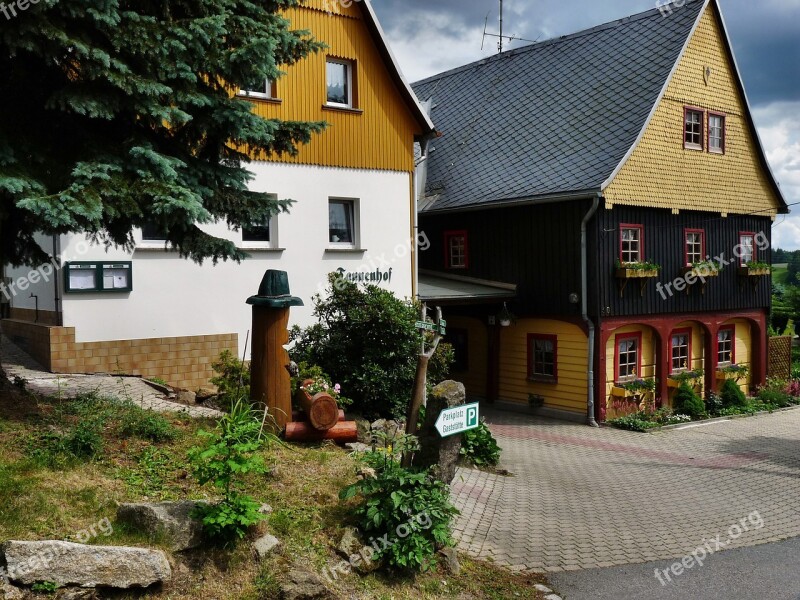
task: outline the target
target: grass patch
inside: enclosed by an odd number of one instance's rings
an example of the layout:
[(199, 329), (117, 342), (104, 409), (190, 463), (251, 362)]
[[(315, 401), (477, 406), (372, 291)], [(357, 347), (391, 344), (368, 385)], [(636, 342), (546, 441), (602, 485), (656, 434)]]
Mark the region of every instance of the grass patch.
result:
[[(196, 499), (217, 500), (213, 487), (203, 488), (188, 474), (186, 456), (191, 447), (200, 444), (199, 429), (212, 430), (215, 422), (191, 419), (181, 415), (155, 415), (90, 394), (73, 402), (28, 398), (33, 405), (23, 419), (0, 419), (0, 539), (59, 539), (75, 541), (78, 533), (108, 517), (115, 528), (109, 538), (101, 535), (89, 543), (168, 548), (166, 541), (148, 538), (115, 522), (116, 505), (125, 502)], [(147, 596), (159, 600), (257, 600), (277, 598), (279, 582), (293, 562), (321, 575), (323, 567), (336, 565), (342, 560), (333, 550), (347, 522), (347, 510), (338, 497), (339, 489), (356, 481), (357, 464), (344, 450), (322, 444), (309, 447), (274, 446), (262, 456), (273, 468), (268, 474), (246, 476), (242, 491), (273, 507), (272, 515), (243, 541), (230, 548), (209, 548), (170, 556), (176, 566), (171, 584)], [(362, 600), (432, 600), (469, 597), (478, 600), (541, 597), (532, 585), (545, 582), (539, 575), (516, 575), (490, 564), (462, 559), (462, 574), (455, 578), (441, 570), (409, 578), (377, 573), (364, 577), (353, 574), (335, 581), (331, 586), (340, 597)], [(36, 460), (32, 440), (53, 439), (63, 442), (76, 434), (81, 423), (101, 422), (93, 431), (100, 435), (101, 449), (93, 457), (73, 456), (61, 463)], [(269, 530), (283, 543), (283, 551), (261, 563), (253, 559), (250, 541)], [(140, 423), (158, 416), (158, 432), (165, 427), (173, 433), (156, 443), (149, 434), (154, 428), (125, 427), (126, 422)], [(60, 448), (53, 456), (67, 456)], [(121, 598), (140, 596), (122, 593)]]

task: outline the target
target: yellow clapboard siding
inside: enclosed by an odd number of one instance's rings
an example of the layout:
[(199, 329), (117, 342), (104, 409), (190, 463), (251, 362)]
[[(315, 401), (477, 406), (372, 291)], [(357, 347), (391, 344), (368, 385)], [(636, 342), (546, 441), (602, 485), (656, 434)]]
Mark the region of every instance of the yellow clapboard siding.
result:
[[(545, 407), (578, 412), (585, 412), (588, 389), (587, 380), (587, 368), (588, 354), (586, 334), (576, 325), (560, 321), (543, 319), (520, 319), (514, 326), (501, 329), (500, 352), (500, 372), (499, 395), (501, 400), (528, 405), (530, 394), (542, 396), (545, 400)], [(528, 359), (527, 354), (528, 334), (556, 335), (558, 345), (558, 383), (552, 384), (528, 382)]]
[[(354, 4), (346, 8), (337, 3), (314, 0), (286, 12), (293, 29), (310, 31), (315, 38), (326, 43), (330, 48), (319, 53), (310, 55), (293, 66), (283, 68), (287, 74), (276, 82), (276, 96), (280, 102), (252, 99), (255, 113), (265, 118), (292, 121), (325, 121), (330, 125), (323, 133), (314, 135), (310, 143), (301, 147), (298, 156), (253, 156), (261, 160), (326, 166), (411, 172), (414, 168), (413, 138), (420, 128), (396, 86), (362, 18), (360, 8)], [(355, 61), (354, 103), (357, 111), (323, 108), (327, 100), (326, 73), (327, 56)], [(330, 13), (323, 9), (329, 5), (334, 11)]]
[[(711, 3), (702, 16), (699, 24), (657, 110), (640, 143), (605, 192), (608, 205), (618, 204), (688, 210), (704, 210), (722, 213), (776, 215), (780, 202), (758, 157), (755, 139), (750, 130), (745, 100), (738, 88), (735, 69), (725, 47), (724, 34), (716, 12), (715, 3)], [(726, 153), (722, 155), (683, 148), (684, 109), (687, 105), (705, 109), (704, 138), (707, 132), (709, 110), (724, 113), (726, 117)], [(706, 66), (713, 71), (707, 86), (704, 76)]]
[(642, 371), (639, 376), (648, 377), (655, 377), (655, 339), (654, 332), (650, 327), (641, 325), (630, 325), (615, 331), (609, 338), (606, 344), (606, 388), (605, 393), (608, 419), (617, 416), (613, 408), (614, 399), (610, 394), (615, 384), (616, 346), (616, 339), (630, 333), (642, 333), (641, 359)]
[(743, 365), (747, 365), (750, 369), (747, 376), (738, 382), (740, 387), (746, 394), (749, 394), (752, 377), (752, 372), (753, 366), (751, 363), (752, 353), (751, 355), (752, 341), (751, 325), (747, 321), (740, 319), (735, 319), (726, 324), (731, 324), (735, 325), (735, 359), (737, 364)]

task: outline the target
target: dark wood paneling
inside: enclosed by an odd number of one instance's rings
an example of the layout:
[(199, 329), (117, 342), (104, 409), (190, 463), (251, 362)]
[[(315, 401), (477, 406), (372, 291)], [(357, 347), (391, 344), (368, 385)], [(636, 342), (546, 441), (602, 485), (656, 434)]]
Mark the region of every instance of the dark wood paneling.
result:
[[(569, 302), (570, 293), (580, 293), (580, 223), (590, 206), (589, 200), (536, 206), (510, 207), (491, 210), (442, 215), (421, 215), (420, 226), (430, 239), (431, 247), (420, 254), (420, 268), (426, 269), (518, 285), (518, 299), (510, 307), (517, 315), (576, 316), (580, 315), (580, 306)], [(467, 269), (445, 270), (444, 232), (449, 230), (467, 230), (469, 238), (469, 265)]]
[[(722, 219), (719, 214), (688, 212), (672, 215), (670, 210), (615, 206), (611, 211), (601, 207), (595, 222), (600, 308), (603, 316), (644, 315), (650, 314), (719, 311), (771, 307), (771, 279), (767, 277), (758, 278), (756, 287), (738, 275), (738, 261), (734, 256), (734, 249), (739, 243), (739, 232), (746, 231), (764, 234), (771, 243), (771, 219), (762, 217), (733, 215)], [(704, 229), (706, 233), (706, 253), (712, 257), (723, 256), (732, 263), (723, 269), (719, 277), (707, 279), (704, 295), (699, 284), (692, 287), (690, 295), (685, 292), (659, 293), (657, 283), (665, 286), (681, 276), (681, 270), (684, 265), (684, 232), (686, 228)], [(622, 299), (614, 273), (619, 254), (619, 227), (620, 223), (639, 224), (645, 227), (644, 240), (645, 258), (662, 266), (658, 277), (648, 282), (643, 298), (636, 280), (630, 281)], [(770, 251), (758, 251), (758, 259), (767, 263), (770, 259)]]

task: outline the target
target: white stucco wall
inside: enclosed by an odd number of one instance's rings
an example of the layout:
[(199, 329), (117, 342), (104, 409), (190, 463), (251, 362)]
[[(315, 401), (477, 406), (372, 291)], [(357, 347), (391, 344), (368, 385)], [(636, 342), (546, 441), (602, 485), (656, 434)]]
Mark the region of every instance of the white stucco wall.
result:
[[(62, 240), (63, 258), (75, 261), (133, 261), (133, 291), (129, 293), (99, 294), (95, 293), (64, 294), (64, 325), (76, 327), (77, 342), (233, 333), (238, 333), (241, 347), (251, 326), (251, 309), (244, 301), (256, 293), (264, 273), (268, 268), (288, 271), (292, 294), (304, 299), (305, 307), (292, 309), (291, 323), (303, 326), (312, 323), (312, 296), (321, 290), (329, 273), (341, 267), (350, 272), (392, 269), (391, 281), (380, 284), (403, 299), (412, 295), (410, 174), (254, 162), (249, 167), (255, 176), (251, 189), (297, 200), (290, 212), (276, 217), (278, 245), (286, 250), (279, 252), (251, 251), (252, 258), (240, 264), (222, 263), (214, 267), (209, 260), (201, 266), (181, 258), (174, 252), (138, 248), (131, 254), (123, 250), (88, 247), (83, 236), (65, 236)], [(362, 253), (335, 253), (328, 251), (328, 200), (332, 197), (357, 199)], [(242, 233), (229, 231), (224, 223), (203, 227), (209, 233), (240, 242)]]
[[(34, 267), (25, 266), (17, 268), (5, 267), (5, 277), (12, 280), (12, 284), (0, 291), (3, 296), (4, 300), (9, 300), (12, 307), (32, 310), (36, 309), (36, 299), (30, 295), (38, 296), (38, 305), (40, 310), (49, 311), (55, 311), (55, 280), (59, 275), (51, 263), (47, 263)], [(53, 251), (53, 237), (38, 234), (34, 236), (36, 241), (47, 255), (51, 255)]]

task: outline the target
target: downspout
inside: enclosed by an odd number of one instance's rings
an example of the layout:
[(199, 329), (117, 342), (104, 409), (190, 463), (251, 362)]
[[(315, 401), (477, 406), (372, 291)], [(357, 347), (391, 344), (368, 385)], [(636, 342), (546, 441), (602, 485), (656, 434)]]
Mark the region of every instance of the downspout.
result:
[(588, 314), (588, 254), (587, 227), (588, 223), (595, 215), (599, 207), (601, 194), (597, 193), (594, 198), (591, 207), (585, 216), (581, 224), (581, 267), (582, 289), (582, 317), (588, 328), (588, 377), (587, 424), (592, 427), (599, 427), (595, 417), (595, 375), (594, 371), (595, 351), (595, 339), (596, 335), (595, 326)]
[(54, 266), (54, 277), (53, 281), (54, 287), (54, 308), (56, 315), (55, 326), (63, 326), (63, 316), (60, 307), (59, 267), (61, 267), (60, 256), (60, 236), (56, 234), (52, 236), (53, 262), (58, 261), (58, 267)]
[(427, 170), (428, 146), (430, 141), (430, 137), (426, 137), (420, 141), (421, 153), (421, 157), (415, 163), (413, 188), (414, 192), (413, 209), (413, 224), (414, 240), (411, 241), (414, 246), (414, 290), (416, 291), (417, 299), (419, 299), (419, 243), (420, 239), (418, 202), (421, 194), (425, 189), (427, 177)]

